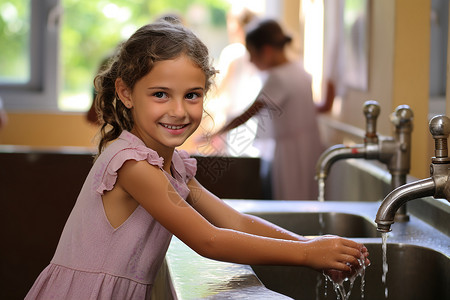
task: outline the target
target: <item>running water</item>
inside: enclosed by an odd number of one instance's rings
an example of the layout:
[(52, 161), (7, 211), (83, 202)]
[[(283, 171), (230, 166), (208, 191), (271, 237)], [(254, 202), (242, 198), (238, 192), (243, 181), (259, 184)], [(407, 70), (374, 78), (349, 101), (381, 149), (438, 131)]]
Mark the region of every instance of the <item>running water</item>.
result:
[[(324, 197), (325, 183), (323, 178), (319, 178), (321, 179), (318, 179), (318, 201), (320, 202), (324, 202)], [(319, 222), (321, 230), (318, 235), (322, 235), (325, 226), (322, 213), (320, 213), (319, 216)]]
[(319, 178), (321, 179), (318, 179), (318, 201), (320, 202), (324, 202), (325, 198), (324, 199), (325, 187), (325, 182), (323, 178)]
[[(323, 219), (323, 214), (321, 213), (319, 213), (319, 222), (320, 228), (318, 234), (319, 235), (323, 235), (325, 227), (325, 223)], [(322, 277), (319, 272), (318, 276), (317, 274), (316, 294), (316, 300), (319, 300), (319, 289), (322, 284)], [(325, 299), (327, 295), (327, 280), (325, 277)]]
[(388, 288), (386, 284), (386, 276), (388, 271), (387, 256), (387, 233), (382, 233), (382, 259), (383, 263), (382, 267), (383, 271), (382, 278), (382, 283), (384, 284), (385, 288), (385, 297), (387, 300), (388, 296)]
[[(318, 178), (318, 201), (320, 202), (324, 202), (324, 194), (325, 184), (324, 179), (320, 178), (319, 180)], [(316, 300), (319, 300), (319, 289), (322, 284), (322, 277), (320, 274), (317, 276), (316, 293)], [(319, 221), (320, 229), (318, 234), (322, 236), (324, 228), (325, 225), (323, 219), (323, 214), (319, 212)], [(327, 279), (325, 276), (325, 299), (327, 295)]]
[(320, 228), (319, 235), (323, 235), (325, 230), (325, 222), (323, 218), (323, 213), (319, 213), (319, 222)]
[[(334, 280), (328, 275), (324, 273), (323, 274), (325, 278), (325, 298), (327, 298), (327, 285), (329, 280), (332, 284), (334, 289), (337, 295), (337, 300), (348, 300), (351, 294), (352, 289), (355, 281), (358, 276), (362, 277), (361, 278), (361, 299), (364, 299), (364, 289), (365, 281), (364, 279), (366, 266), (365, 263), (365, 259), (366, 258), (362, 257), (358, 260), (359, 264), (358, 270), (350, 277), (341, 278), (341, 277)], [(325, 200), (324, 193), (325, 195), (325, 182), (323, 178), (319, 178), (318, 181), (318, 202), (324, 202)], [(323, 214), (319, 212), (319, 218), (320, 230), (319, 235), (322, 235), (325, 227), (325, 223), (323, 219)], [(319, 300), (319, 288), (322, 283), (321, 277), (318, 277), (316, 287), (316, 299)], [(348, 292), (347, 293), (344, 284), (345, 281), (349, 281)]]
[[(361, 278), (361, 299), (364, 299), (364, 291), (365, 279), (364, 281), (366, 267), (365, 262), (365, 258), (361, 257), (358, 261), (359, 262), (359, 266), (355, 273), (350, 277), (341, 278), (337, 278), (334, 280), (328, 275), (324, 274), (327, 280), (329, 280), (333, 285), (333, 287), (337, 295), (337, 300), (349, 300), (353, 286), (356, 279), (359, 275)], [(347, 292), (344, 283), (345, 281), (349, 281), (348, 291)]]

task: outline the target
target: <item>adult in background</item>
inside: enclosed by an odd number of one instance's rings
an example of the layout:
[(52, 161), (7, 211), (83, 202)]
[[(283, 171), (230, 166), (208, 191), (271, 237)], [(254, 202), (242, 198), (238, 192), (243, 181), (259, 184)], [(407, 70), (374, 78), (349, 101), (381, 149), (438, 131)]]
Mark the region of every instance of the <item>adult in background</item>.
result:
[(293, 39), (285, 33), (277, 20), (265, 19), (249, 25), (246, 35), (246, 46), (249, 52), (251, 61), (260, 71), (267, 71), (268, 75), (259, 94), (247, 110), (229, 122), (215, 134), (222, 134), (243, 124), (256, 115), (264, 116), (265, 123), (258, 124), (258, 132), (272, 131), (275, 146), (271, 170), (273, 198), (280, 200), (312, 200), (317, 199), (317, 184), (314, 180), (316, 163), (323, 149), (321, 142), (317, 116), (317, 110), (313, 101), (311, 85), (312, 81), (311, 77), (305, 70), (301, 61), (290, 61), (286, 52), (286, 48)]

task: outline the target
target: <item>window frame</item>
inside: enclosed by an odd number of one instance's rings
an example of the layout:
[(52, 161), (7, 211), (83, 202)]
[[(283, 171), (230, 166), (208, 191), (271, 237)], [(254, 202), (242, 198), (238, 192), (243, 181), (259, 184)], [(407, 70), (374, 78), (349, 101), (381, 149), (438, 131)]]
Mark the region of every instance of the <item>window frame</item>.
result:
[(30, 66), (30, 78), (28, 82), (24, 83), (0, 83), (0, 96), (4, 103), (4, 108), (8, 111), (59, 111), (58, 106), (58, 88), (59, 84), (58, 79), (59, 50), (60, 18), (62, 13), (60, 0), (30, 0), (30, 27), (29, 44)]
[[(9, 112), (54, 112), (61, 113), (66, 112), (60, 109), (59, 102), (62, 81), (61, 76), (62, 71), (60, 64), (61, 57), (60, 50), (61, 29), (63, 12), (63, 5), (62, 0), (29, 0), (30, 12), (29, 54), (30, 64), (30, 78), (28, 82), (22, 83), (12, 83), (0, 82), (0, 97), (3, 102), (4, 108)], [(281, 11), (281, 3), (276, 0), (265, 0), (267, 11), (271, 11), (270, 15), (274, 16)]]

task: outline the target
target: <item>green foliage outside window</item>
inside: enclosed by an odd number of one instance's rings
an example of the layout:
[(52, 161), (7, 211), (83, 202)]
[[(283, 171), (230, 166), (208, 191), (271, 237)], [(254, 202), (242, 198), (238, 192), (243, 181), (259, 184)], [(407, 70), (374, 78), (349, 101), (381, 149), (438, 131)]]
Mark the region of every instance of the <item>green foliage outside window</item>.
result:
[[(228, 1), (224, 0), (103, 0), (93, 1), (71, 0), (60, 0), (64, 11), (61, 20), (59, 55), (59, 97), (58, 102), (60, 109), (65, 110), (80, 111), (87, 110), (92, 100), (93, 79), (103, 59), (112, 53), (117, 44), (126, 39), (139, 27), (156, 19), (166, 13), (174, 13), (182, 17), (187, 26), (191, 27), (209, 47), (216, 51), (227, 43), (226, 26), (226, 12), (229, 7)], [(7, 84), (26, 84), (30, 78), (30, 56), (33, 51), (40, 51), (32, 43), (30, 26), (31, 22), (31, 6), (32, 0), (0, 0), (0, 83)], [(47, 26), (45, 18), (38, 26)], [(45, 51), (57, 51), (52, 48)], [(38, 42), (45, 43), (41, 38)]]
[(61, 54), (62, 90), (59, 102), (60, 108), (64, 110), (86, 110), (92, 99), (92, 85), (93, 79), (102, 60), (111, 53), (119, 42), (125, 40), (139, 27), (156, 19), (166, 13), (175, 13), (181, 16), (188, 26), (195, 31), (197, 26), (203, 28), (208, 27), (212, 30), (221, 30), (226, 42), (226, 13), (228, 6), (226, 0), (146, 0), (105, 0), (95, 1), (61, 0), (64, 8), (64, 13), (62, 21), (61, 42)]
[(30, 70), (29, 65), (29, 31), (30, 27), (29, 14), (29, 0), (12, 0), (10, 1), (0, 1), (0, 82), (5, 83), (25, 83), (29, 78), (29, 74)]

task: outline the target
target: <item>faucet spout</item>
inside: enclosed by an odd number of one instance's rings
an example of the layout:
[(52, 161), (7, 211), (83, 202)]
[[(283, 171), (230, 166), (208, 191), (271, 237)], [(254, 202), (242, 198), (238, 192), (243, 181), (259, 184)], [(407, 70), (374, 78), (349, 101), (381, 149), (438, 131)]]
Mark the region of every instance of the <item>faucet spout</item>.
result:
[[(332, 164), (338, 160), (352, 158), (361, 158), (371, 160), (377, 160), (385, 164), (392, 176), (391, 183), (392, 189), (406, 183), (406, 177), (410, 168), (410, 151), (413, 114), (411, 109), (406, 105), (399, 105), (391, 116), (391, 120), (395, 127), (395, 137), (379, 139), (376, 130), (376, 122), (380, 112), (379, 104), (373, 100), (365, 101), (363, 112), (366, 119), (366, 133), (364, 139), (364, 144), (352, 146), (336, 145), (329, 148), (321, 155), (316, 165), (316, 179), (319, 183), (319, 200), (324, 199), (324, 182), (327, 177)], [(409, 220), (404, 206), (399, 212), (402, 216), (403, 221)]]
[(325, 180), (327, 177), (331, 168), (332, 164), (337, 161), (342, 159), (355, 158), (364, 158), (366, 155), (366, 149), (365, 145), (346, 146), (341, 144), (339, 145), (335, 145), (329, 148), (324, 152), (323, 152), (318, 161), (316, 167), (316, 180)]
[(430, 177), (426, 179), (421, 180), (403, 185), (395, 189), (386, 196), (378, 210), (375, 221), (377, 224), (377, 230), (381, 232), (387, 232), (391, 231), (390, 227), (394, 222), (396, 212), (402, 205), (411, 200), (424, 197), (435, 195), (436, 187), (434, 179)]
[(380, 112), (380, 107), (377, 101), (373, 100), (369, 100), (364, 103), (363, 111), (366, 121), (366, 132), (364, 140), (364, 144), (351, 146), (346, 146), (341, 144), (332, 146), (322, 153), (316, 165), (316, 179), (324, 181), (327, 177), (332, 164), (338, 160), (352, 158), (367, 158), (367, 154), (373, 152), (373, 147), (377, 148), (378, 138), (376, 131), (376, 122)]
[(431, 119), (429, 123), (429, 128), (435, 142), (435, 157), (431, 158), (430, 174), (429, 178), (406, 184), (398, 187), (386, 196), (381, 205), (377, 213), (375, 221), (378, 224), (377, 229), (381, 232), (389, 232), (390, 228), (394, 221), (397, 210), (404, 204), (409, 201), (415, 199), (432, 196), (435, 198), (442, 198), (447, 199), (450, 203), (450, 158), (448, 155), (447, 139), (450, 133), (450, 119), (445, 116), (440, 115)]

